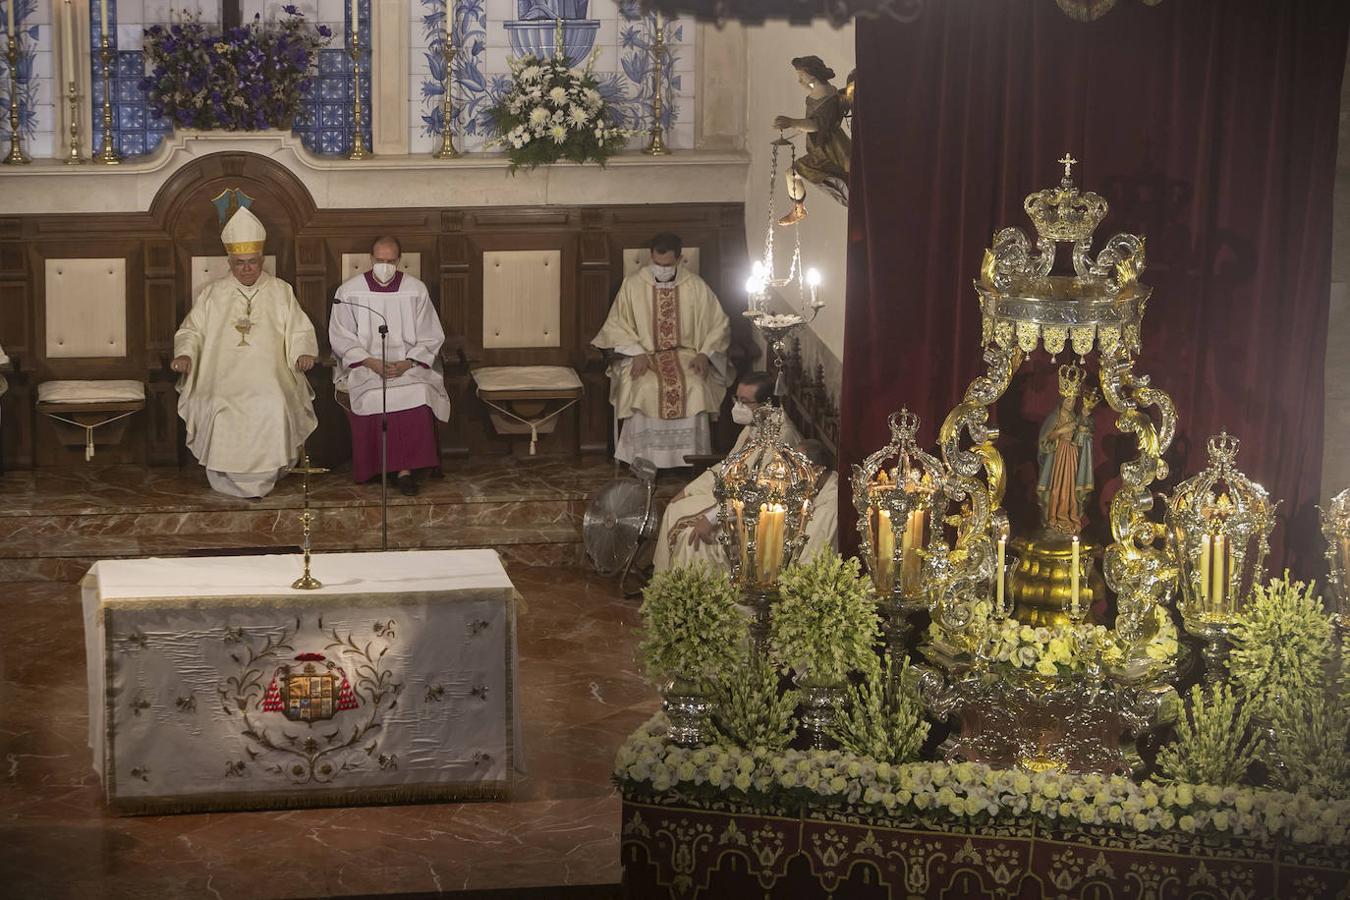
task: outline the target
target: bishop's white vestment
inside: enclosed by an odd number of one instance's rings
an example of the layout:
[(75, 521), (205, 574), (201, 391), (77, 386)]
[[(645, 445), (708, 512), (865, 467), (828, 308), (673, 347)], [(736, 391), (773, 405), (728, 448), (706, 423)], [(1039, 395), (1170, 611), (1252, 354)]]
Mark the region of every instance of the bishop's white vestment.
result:
[(186, 444), (206, 469), (213, 488), (240, 497), (264, 496), (297, 460), (299, 448), (318, 424), (312, 406), (313, 392), (304, 373), (296, 370), (297, 357), (319, 353), (314, 328), (288, 284), (262, 271), (254, 285), (246, 287), (230, 275), (209, 283), (200, 291), (190, 312), (174, 336), (174, 354), (191, 358), (191, 370), (179, 380), (178, 412), (186, 425)]
[[(617, 353), (609, 368), (610, 398), (617, 418), (625, 423), (614, 450), (616, 459), (631, 463), (635, 457), (646, 457), (660, 469), (685, 466), (684, 456), (711, 452), (710, 420), (716, 418), (729, 383), (726, 354), (730, 343), (729, 321), (715, 295), (701, 278), (681, 267), (671, 282), (657, 282), (648, 266), (625, 279), (606, 320), (591, 344)], [(631, 373), (632, 358), (645, 355), (652, 361), (649, 369), (636, 379)], [(701, 353), (712, 362), (706, 376), (695, 375), (689, 365)]]
[[(712, 521), (716, 521), (715, 472), (723, 463), (718, 463), (688, 483), (679, 493), (679, 497), (668, 504), (663, 514), (653, 555), (654, 570), (660, 572), (677, 565), (688, 565), (696, 558), (721, 561), (723, 555), (719, 544), (700, 548), (707, 556), (685, 556), (696, 551), (688, 546), (691, 528), (697, 517), (705, 517)], [(779, 430), (780, 440), (792, 448), (798, 447), (802, 440), (791, 420), (784, 415)], [(755, 432), (754, 424), (743, 427), (728, 457), (742, 449)]]

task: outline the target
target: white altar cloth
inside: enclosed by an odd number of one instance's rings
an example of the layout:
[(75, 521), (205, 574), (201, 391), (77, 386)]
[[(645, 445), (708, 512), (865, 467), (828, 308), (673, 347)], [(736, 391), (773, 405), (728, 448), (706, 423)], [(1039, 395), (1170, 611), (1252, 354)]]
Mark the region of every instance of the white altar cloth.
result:
[(315, 554), (311, 568), (324, 587), (306, 592), (288, 586), (302, 572), (299, 555), (99, 561), (87, 574), (82, 586), (89, 690), (90, 748), (112, 809), (132, 813), (504, 797), (520, 764), (515, 697), (514, 589), (494, 550)]

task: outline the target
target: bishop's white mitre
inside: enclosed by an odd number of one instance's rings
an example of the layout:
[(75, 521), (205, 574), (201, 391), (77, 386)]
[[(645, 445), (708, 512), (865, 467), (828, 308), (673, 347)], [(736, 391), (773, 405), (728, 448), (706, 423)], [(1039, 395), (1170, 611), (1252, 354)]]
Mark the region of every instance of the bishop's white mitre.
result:
[(266, 235), (266, 231), (261, 221), (246, 207), (240, 207), (230, 218), (221, 233), (221, 239), (230, 254), (243, 255), (263, 252)]

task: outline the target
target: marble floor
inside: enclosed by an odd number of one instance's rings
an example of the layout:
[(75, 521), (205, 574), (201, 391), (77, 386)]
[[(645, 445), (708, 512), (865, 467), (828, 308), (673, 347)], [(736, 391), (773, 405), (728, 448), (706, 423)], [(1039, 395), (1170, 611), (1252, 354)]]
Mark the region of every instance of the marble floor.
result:
[[(77, 587), (57, 582), (0, 584), (0, 896), (27, 898), (285, 898), (449, 892), (542, 887), (530, 897), (607, 895), (619, 878), (619, 799), (608, 779), (612, 759), (622, 739), (658, 707), (657, 695), (635, 670), (636, 603), (619, 598), (612, 580), (581, 571), (510, 565), (509, 572), (526, 601), (519, 632), (521, 699), (529, 770), (510, 802), (417, 805), (126, 818), (113, 818), (102, 808), (100, 783), (89, 766), (82, 629)], [(135, 503), (137, 484), (109, 485)], [(0, 483), (0, 504), (23, 489)], [(562, 893), (561, 885), (592, 886)], [(141, 498), (146, 505), (170, 501)]]

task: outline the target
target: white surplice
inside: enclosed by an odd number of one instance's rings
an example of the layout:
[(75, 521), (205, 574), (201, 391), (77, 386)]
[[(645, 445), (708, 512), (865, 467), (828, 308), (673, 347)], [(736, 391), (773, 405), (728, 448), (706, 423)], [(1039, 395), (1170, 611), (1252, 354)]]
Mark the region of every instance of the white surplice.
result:
[(411, 367), (405, 374), (387, 381), (388, 412), (394, 412), (428, 406), (440, 421), (449, 421), (451, 407), (438, 356), (444, 341), (444, 332), (424, 282), (401, 271), (388, 286), (382, 286), (365, 272), (341, 284), (335, 295), (340, 302), (331, 308), (329, 330), (331, 348), (340, 362), (333, 373), (337, 386), (349, 394), (352, 412), (360, 416), (381, 414), (381, 378), (371, 369), (357, 365), (367, 358), (380, 359), (381, 341), (378, 329), (382, 323), (380, 316), (347, 302), (361, 304), (383, 314), (389, 327), (386, 352), (387, 362), (410, 360), (422, 364)]
[(318, 424), (312, 406), (313, 394), (305, 374), (296, 370), (296, 360), (303, 355), (316, 356), (318, 351), (314, 328), (288, 284), (264, 272), (253, 286), (243, 286), (232, 275), (212, 282), (202, 288), (190, 312), (174, 336), (174, 354), (191, 358), (191, 371), (178, 382), (178, 411), (186, 425), (186, 445), (206, 468), (229, 477), (211, 479), (214, 489), (240, 496), (261, 496), (270, 491), (278, 476), (298, 460), (298, 449)]

